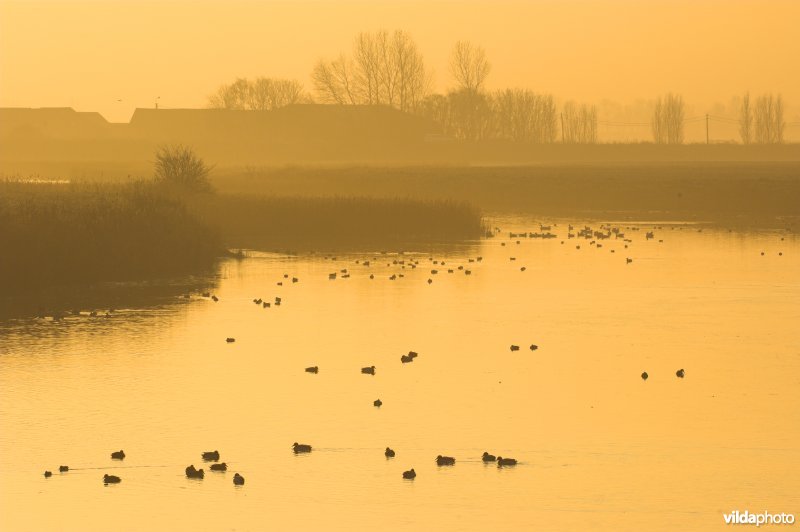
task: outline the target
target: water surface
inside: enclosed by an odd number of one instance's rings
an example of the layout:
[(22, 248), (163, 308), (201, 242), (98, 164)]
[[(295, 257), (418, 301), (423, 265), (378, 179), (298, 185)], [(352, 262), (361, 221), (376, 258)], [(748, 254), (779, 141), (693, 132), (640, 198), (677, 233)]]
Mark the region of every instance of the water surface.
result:
[[(246, 259), (221, 264), (215, 303), (197, 293), (146, 306), (119, 309), (109, 317), (69, 317), (57, 322), (26, 317), (0, 323), (0, 530), (125, 530), (402, 529), (455, 530), (724, 528), (722, 513), (739, 510), (799, 513), (800, 474), (800, 246), (794, 236), (777, 232), (746, 233), (696, 225), (660, 224), (651, 240), (644, 238), (653, 224), (623, 230), (632, 243), (567, 239), (567, 220), (552, 229), (557, 239), (510, 239), (508, 231), (539, 231), (538, 220), (497, 219), (503, 232), (495, 238), (429, 251), (291, 256), (254, 252)], [(182, 471), (189, 463), (201, 467), (200, 452), (218, 448), (230, 472), (208, 473), (203, 481), (186, 479)], [(480, 462), (483, 450), (520, 460), (518, 467), (501, 469)], [(295, 440), (315, 446), (312, 454), (294, 456), (290, 447)], [(105, 472), (122, 476), (121, 485), (105, 487), (100, 480)], [(457, 457), (455, 467), (436, 467), (438, 453)], [(251, 302), (256, 297), (272, 302), (278, 295), (283, 304), (266, 308)], [(234, 488), (231, 476), (238, 471), (247, 479), (244, 488)], [(108, 453), (123, 448), (126, 461), (113, 463)], [(399, 361), (410, 349), (420, 354), (411, 365)], [(419, 477), (405, 482), (400, 473), (413, 466)], [(376, 376), (362, 375), (360, 367), (376, 365)], [(398, 452), (390, 461), (382, 455), (386, 445)], [(62, 463), (72, 468), (66, 475), (56, 472)], [(318, 364), (317, 376), (302, 371)]]

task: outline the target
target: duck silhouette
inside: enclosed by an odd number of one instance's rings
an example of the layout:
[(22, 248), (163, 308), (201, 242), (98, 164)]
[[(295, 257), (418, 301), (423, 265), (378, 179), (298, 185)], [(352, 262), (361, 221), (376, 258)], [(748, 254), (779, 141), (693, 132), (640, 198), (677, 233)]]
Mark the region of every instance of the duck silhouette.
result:
[(204, 469), (196, 469), (192, 464), (185, 469), (185, 473), (187, 478), (202, 479), (204, 478)]
[(438, 466), (445, 466), (454, 465), (455, 463), (455, 458), (446, 456), (438, 455), (436, 459), (436, 462)]
[(374, 406), (377, 407), (381, 407), (383, 403), (382, 402), (380, 399), (376, 399), (373, 403)]
[(647, 372), (643, 372), (641, 375), (641, 377), (645, 382), (649, 377), (649, 376)]
[(221, 472), (227, 471), (227, 464), (223, 462), (224, 463), (217, 463), (210, 465), (210, 470), (213, 471), (223, 471)]
[(64, 465), (60, 465), (62, 466), (59, 466), (59, 472), (67, 472), (69, 471), (69, 467)]
[(206, 461), (218, 461), (220, 457), (219, 451), (215, 450), (216, 451), (211, 451), (203, 452), (201, 455), (202, 459)]
[(497, 463), (498, 467), (509, 466), (513, 466), (517, 464), (517, 460), (512, 458), (505, 458), (498, 456), (497, 459)]
[(493, 455), (489, 454), (488, 452), (484, 452), (482, 456), (482, 461), (485, 462), (494, 462), (498, 459)]
[(239, 474), (240, 473), (235, 473), (233, 480), (234, 485), (238, 485), (239, 486), (244, 485), (245, 481), (244, 477)]
[(314, 367), (309, 367), (305, 368), (305, 372), (317, 374), (318, 372), (318, 366), (312, 366)]
[(117, 476), (105, 474), (103, 478), (104, 485), (105, 484), (114, 484), (119, 483), (121, 482), (121, 478)]
[(305, 444), (300, 444), (296, 442), (294, 442), (292, 448), (293, 446), (293, 450), (296, 454), (299, 453), (310, 453), (312, 449), (313, 448), (309, 445)]
[(387, 458), (391, 458), (395, 457), (395, 451), (388, 447), (386, 447), (385, 453), (384, 453)]
[(365, 367), (361, 368), (361, 372), (362, 374), (366, 374), (375, 375), (375, 366), (371, 366), (369, 367)]
[(52, 476), (52, 472), (48, 470), (47, 469), (44, 473), (44, 477), (47, 478), (51, 477)]
[(416, 476), (415, 470), (413, 468), (409, 470), (404, 472), (403, 471), (402, 477), (403, 475), (403, 479), (414, 479)]
[(123, 460), (126, 456), (123, 450), (119, 450), (121, 451), (112, 452), (111, 454), (111, 458), (117, 460)]
[(518, 345), (511, 345), (510, 348), (511, 351), (518, 351), (520, 349)]
[(676, 376), (681, 379), (685, 377), (685, 371), (684, 369), (680, 369), (676, 372)]

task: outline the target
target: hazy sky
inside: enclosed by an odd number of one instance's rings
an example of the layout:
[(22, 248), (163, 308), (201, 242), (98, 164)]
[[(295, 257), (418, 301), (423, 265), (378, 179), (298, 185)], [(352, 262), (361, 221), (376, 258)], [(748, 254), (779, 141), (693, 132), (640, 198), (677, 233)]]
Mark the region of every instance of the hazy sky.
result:
[(434, 73), (435, 86), (439, 91), (450, 85), (446, 59), (455, 40), (468, 39), (484, 46), (493, 65), (488, 87), (525, 86), (554, 93), (558, 98), (588, 101), (650, 99), (665, 91), (679, 91), (693, 107), (725, 101), (746, 90), (782, 92), (790, 106), (800, 103), (800, 35), (800, 0), (651, 0), (411, 1), (201, 1), (12, 1), (0, 0), (0, 106), (72, 106), (79, 110), (97, 110), (112, 121), (126, 121), (135, 107), (151, 107), (159, 95), (162, 107), (199, 107), (219, 84), (238, 77), (270, 76), (299, 78), (310, 90), (309, 74), (316, 58), (350, 50), (353, 35), (362, 30), (405, 29), (413, 35)]

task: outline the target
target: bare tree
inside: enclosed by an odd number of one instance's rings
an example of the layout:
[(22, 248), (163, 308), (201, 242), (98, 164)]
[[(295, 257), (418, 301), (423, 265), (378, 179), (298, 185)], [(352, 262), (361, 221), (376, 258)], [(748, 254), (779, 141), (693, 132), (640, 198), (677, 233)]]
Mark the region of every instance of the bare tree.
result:
[(490, 136), (492, 120), (492, 111), (490, 97), (483, 93), (463, 89), (450, 92), (447, 96), (448, 113), (450, 120), (450, 134), (457, 138), (465, 140), (481, 140)]
[(426, 69), (422, 56), (413, 40), (408, 33), (398, 30), (390, 34), (384, 30), (371, 33), (362, 31), (354, 40), (352, 60), (343, 55), (334, 61), (319, 60), (312, 74), (315, 90), (322, 101), (342, 104), (389, 105), (405, 111), (415, 110), (430, 92), (430, 75)]
[(750, 144), (753, 140), (753, 111), (750, 102), (750, 95), (749, 92), (744, 95), (740, 109), (739, 127), (739, 131), (743, 144)]
[(506, 89), (495, 93), (492, 98), (493, 106), (493, 115), (494, 135), (499, 138), (505, 138), (520, 142), (545, 143), (555, 142), (557, 134), (556, 109), (552, 95), (538, 94), (526, 89)]
[(651, 124), (653, 134), (654, 142), (658, 144), (682, 144), (684, 137), (684, 110), (685, 108), (682, 96), (670, 93), (663, 97), (659, 97), (654, 107)]
[(785, 126), (783, 101), (781, 95), (764, 94), (756, 99), (754, 112), (755, 136), (755, 141), (762, 144), (777, 144), (784, 142), (784, 130)]
[(447, 96), (440, 94), (431, 94), (424, 98), (421, 102), (417, 110), (420, 115), (425, 117), (440, 125), (444, 134), (449, 135), (453, 135), (453, 129), (450, 105)]
[(327, 62), (323, 60), (319, 60), (312, 73), (312, 78), (315, 90), (323, 102), (343, 104), (357, 104), (362, 102), (356, 89), (357, 84), (353, 74), (353, 66), (351, 61), (342, 54), (335, 60)]
[(413, 40), (408, 33), (401, 31), (396, 31), (393, 36), (393, 45), (391, 51), (392, 62), (396, 75), (395, 91), (396, 97), (396, 105), (400, 110), (407, 111), (415, 110), (430, 91), (431, 81), (431, 74), (426, 70), (422, 56)]
[(271, 110), (303, 101), (303, 86), (297, 80), (280, 79), (260, 77), (251, 82), (244, 78), (240, 78), (230, 85), (222, 85), (215, 94), (210, 97), (208, 103), (211, 108), (236, 110)]
[(467, 41), (458, 41), (455, 45), (450, 57), (450, 72), (459, 89), (475, 92), (479, 92), (483, 87), (485, 81), (491, 70), (491, 66), (482, 47), (474, 45)]
[(239, 78), (230, 85), (224, 85), (220, 86), (216, 93), (209, 98), (209, 106), (213, 108), (222, 109), (241, 110), (246, 109), (250, 91), (249, 82), (244, 78)]
[(562, 111), (563, 115), (563, 125), (562, 138), (565, 143), (578, 143), (585, 144), (597, 142), (597, 112), (596, 107), (584, 104), (580, 106), (574, 102), (567, 102), (564, 106)]

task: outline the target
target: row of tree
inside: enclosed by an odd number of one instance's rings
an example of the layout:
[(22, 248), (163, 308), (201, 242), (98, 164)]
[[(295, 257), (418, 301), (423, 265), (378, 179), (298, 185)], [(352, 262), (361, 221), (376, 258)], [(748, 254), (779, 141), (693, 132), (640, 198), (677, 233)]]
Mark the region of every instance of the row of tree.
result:
[(302, 84), (295, 80), (260, 77), (252, 81), (241, 77), (228, 85), (222, 85), (209, 99), (208, 103), (211, 108), (239, 110), (272, 110), (292, 104), (307, 102), (312, 100), (304, 93)]
[[(315, 98), (304, 92), (302, 84), (295, 80), (260, 78), (251, 81), (241, 78), (228, 85), (223, 85), (209, 99), (209, 106), (215, 108), (246, 110), (270, 110), (292, 104), (318, 102), (345, 105), (388, 105), (405, 112), (421, 115), (439, 124), (444, 134), (462, 140), (508, 139), (520, 142), (549, 143), (559, 140), (565, 143), (596, 143), (598, 139), (598, 119), (596, 107), (574, 102), (565, 102), (559, 114), (552, 95), (537, 93), (528, 89), (486, 90), (485, 83), (491, 71), (491, 65), (483, 48), (466, 41), (457, 41), (450, 55), (449, 70), (454, 86), (444, 94), (432, 93), (432, 73), (425, 65), (421, 52), (409, 34), (401, 30), (391, 32), (383, 31), (360, 33), (354, 40), (351, 55), (341, 54), (334, 59), (320, 59), (314, 67), (311, 76)], [(747, 93), (740, 109), (739, 127), (742, 143), (782, 143), (785, 125), (782, 97), (769, 94), (759, 96), (752, 104)], [(680, 144), (684, 142), (685, 104), (681, 95), (669, 93), (656, 99), (650, 122), (654, 142), (660, 144)]]
[(785, 126), (783, 101), (781, 95), (764, 94), (756, 98), (754, 104), (750, 103), (750, 94), (746, 93), (742, 101), (739, 120), (739, 131), (741, 139), (744, 144), (758, 143), (763, 144), (777, 144), (784, 142), (784, 132)]

